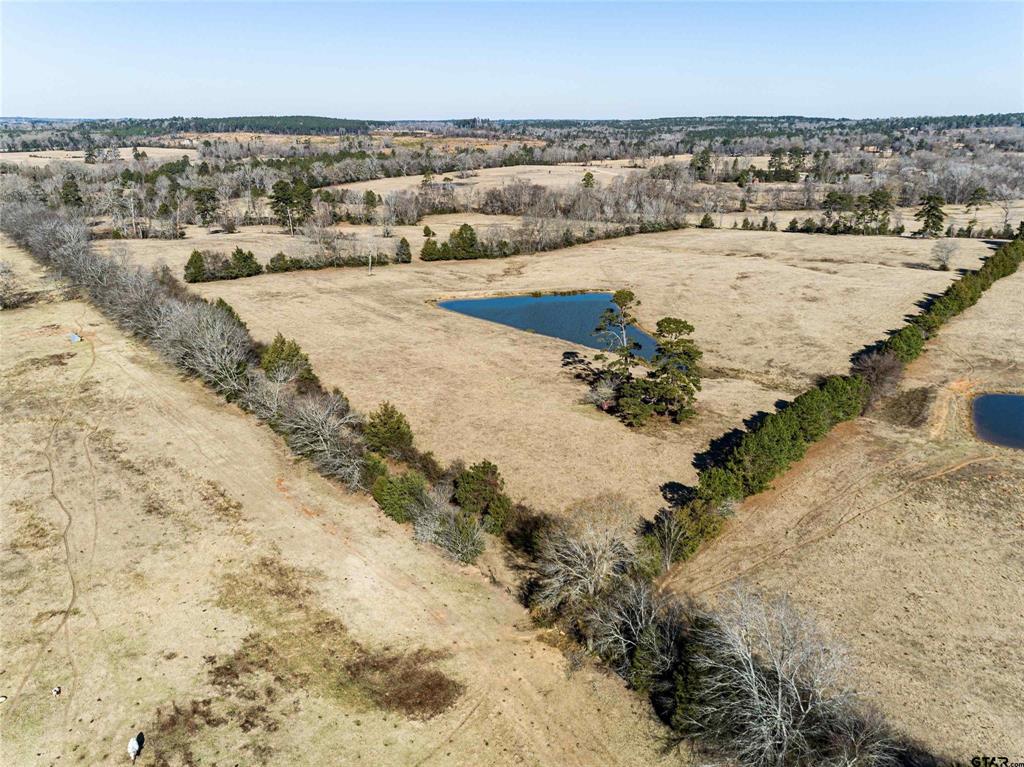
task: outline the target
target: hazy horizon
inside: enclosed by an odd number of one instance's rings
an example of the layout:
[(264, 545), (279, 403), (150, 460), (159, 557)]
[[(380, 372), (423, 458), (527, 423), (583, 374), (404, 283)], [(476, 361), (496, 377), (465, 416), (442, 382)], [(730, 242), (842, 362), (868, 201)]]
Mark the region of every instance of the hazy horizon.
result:
[(78, 119), (187, 116), (309, 115), (372, 120), (437, 120), (476, 116), (504, 119), (630, 119), (691, 115), (813, 116), (857, 119), (1024, 111), (1024, 3), (718, 3), (563, 3), (364, 4), (352, 3), (2, 3), (2, 116)]
[(851, 117), (843, 115), (830, 116), (806, 114), (701, 114), (641, 115), (626, 118), (616, 117), (580, 117), (576, 116), (515, 118), (492, 115), (467, 115), (429, 118), (407, 117), (384, 119), (360, 116), (320, 114), (257, 113), (237, 114), (167, 114), (142, 117), (131, 115), (108, 115), (92, 117), (84, 117), (72, 115), (54, 115), (0, 114), (0, 120), (67, 121), (167, 120), (172, 119), (240, 119), (264, 117), (289, 118), (319, 118), (386, 123), (441, 123), (477, 119), (498, 122), (514, 122), (575, 121), (600, 123), (622, 121), (716, 119), (780, 119), (787, 118), (813, 120), (858, 121), (868, 120), (946, 118), (956, 116), (976, 116), (992, 114), (1024, 114), (1024, 111), (1004, 110), (995, 112), (969, 112), (918, 114), (886, 114)]

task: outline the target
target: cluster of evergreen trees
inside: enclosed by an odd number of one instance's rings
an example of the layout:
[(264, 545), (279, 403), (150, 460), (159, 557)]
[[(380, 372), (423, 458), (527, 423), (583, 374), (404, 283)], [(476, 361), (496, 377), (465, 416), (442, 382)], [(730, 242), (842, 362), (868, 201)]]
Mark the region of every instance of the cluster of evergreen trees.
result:
[(230, 257), (218, 252), (206, 250), (193, 250), (184, 269), (184, 280), (189, 283), (236, 279), (253, 276), (263, 273), (263, 267), (256, 259), (252, 252), (236, 247)]
[(754, 428), (746, 432), (737, 443), (722, 459), (720, 464), (699, 473), (698, 498), (710, 508), (717, 508), (724, 502), (738, 499), (767, 490), (773, 479), (803, 457), (809, 445), (825, 436), (835, 424), (860, 416), (867, 401), (867, 385), (861, 376), (832, 376), (816, 387), (798, 396), (790, 405), (779, 411), (768, 415)]
[[(593, 402), (603, 409), (616, 414), (629, 426), (641, 427), (653, 416), (665, 416), (678, 423), (693, 415), (696, 394), (701, 388), (699, 363), (702, 353), (690, 337), (695, 328), (680, 318), (666, 317), (658, 321), (653, 336), (656, 343), (655, 353), (649, 362), (638, 354), (642, 347), (627, 333), (636, 323), (635, 309), (640, 303), (631, 291), (624, 289), (614, 292), (612, 299), (614, 307), (606, 309), (595, 332), (610, 339), (609, 354), (596, 355), (595, 359), (605, 364), (591, 388)], [(644, 372), (637, 376), (638, 368)]]
[(474, 228), (468, 224), (463, 224), (449, 235), (448, 241), (439, 243), (429, 235), (421, 250), (420, 257), (422, 261), (453, 260), (462, 260), (486, 258), (497, 258), (515, 255), (512, 247), (507, 241), (503, 240), (495, 246), (486, 246), (480, 241)]
[(313, 191), (304, 181), (298, 179), (290, 183), (283, 179), (276, 182), (273, 186), (269, 197), (271, 209), (277, 221), (292, 234), (313, 214)]

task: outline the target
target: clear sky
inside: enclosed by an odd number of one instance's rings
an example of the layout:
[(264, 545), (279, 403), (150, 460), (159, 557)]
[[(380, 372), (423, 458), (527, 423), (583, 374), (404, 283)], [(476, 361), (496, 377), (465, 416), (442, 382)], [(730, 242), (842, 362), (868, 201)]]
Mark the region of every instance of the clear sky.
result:
[(852, 117), (1024, 111), (1024, 2), (970, 3), (559, 3), (340, 3), (247, 2), (25, 3), (1, 2), (2, 44), (2, 116), (87, 117), (199, 115), (303, 114), (378, 119), (469, 117), (613, 118), (729, 114), (791, 114)]

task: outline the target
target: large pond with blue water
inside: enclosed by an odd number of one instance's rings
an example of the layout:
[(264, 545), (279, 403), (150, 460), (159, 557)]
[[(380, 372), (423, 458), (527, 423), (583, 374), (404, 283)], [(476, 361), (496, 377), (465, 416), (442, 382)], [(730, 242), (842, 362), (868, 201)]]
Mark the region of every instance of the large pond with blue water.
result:
[(988, 442), (1003, 446), (1024, 449), (1024, 395), (995, 393), (980, 395), (973, 400), (973, 419), (975, 431), (979, 438)]
[[(604, 310), (616, 308), (609, 293), (584, 293), (572, 295), (513, 296), (476, 299), (449, 300), (438, 303), (442, 308), (524, 330), (561, 339), (596, 349), (609, 349), (608, 339), (595, 331)], [(636, 327), (630, 327), (627, 334), (641, 346), (639, 354), (648, 360), (654, 355), (656, 344), (653, 338)]]

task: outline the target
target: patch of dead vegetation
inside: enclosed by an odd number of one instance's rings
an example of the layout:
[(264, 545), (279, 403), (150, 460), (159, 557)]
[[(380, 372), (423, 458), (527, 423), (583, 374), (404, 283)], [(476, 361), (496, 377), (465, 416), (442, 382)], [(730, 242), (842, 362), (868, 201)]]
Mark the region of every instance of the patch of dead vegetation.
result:
[(63, 367), (67, 365), (69, 360), (75, 356), (75, 352), (64, 352), (45, 355), (24, 360), (14, 367), (10, 372), (11, 375), (21, 375), (27, 372), (43, 369), (50, 367)]
[(159, 744), (159, 751), (154, 751), (154, 764), (158, 767), (169, 767), (173, 764), (180, 764), (189, 767), (200, 764), (193, 750), (196, 740), (204, 729), (220, 727), (228, 723), (225, 718), (214, 713), (212, 698), (192, 699), (181, 707), (173, 701), (169, 710), (157, 709), (155, 722), (144, 731), (151, 734), (149, 739)]
[(26, 501), (18, 499), (10, 502), (13, 510), (23, 517), (19, 522), (12, 537), (8, 541), (8, 545), (11, 549), (27, 551), (41, 551), (57, 544), (60, 539), (60, 533), (57, 528), (38, 515), (33, 505)]
[(929, 412), (935, 397), (935, 392), (933, 388), (925, 386), (902, 391), (883, 404), (878, 409), (878, 415), (887, 422), (893, 425), (909, 428), (921, 428), (927, 421)]
[(230, 496), (220, 484), (209, 480), (203, 480), (199, 486), (199, 495), (207, 507), (222, 521), (233, 524), (241, 520), (241, 503)]
[(346, 665), (346, 670), (378, 707), (396, 711), (410, 718), (429, 719), (448, 709), (463, 692), (463, 686), (432, 666), (450, 655), (445, 651), (433, 651), (421, 648), (409, 652), (369, 651), (360, 646), (359, 657)]
[(118, 469), (138, 477), (147, 477), (147, 467), (146, 462), (140, 463), (129, 457), (131, 452), (128, 447), (114, 439), (114, 430), (108, 427), (96, 430), (91, 436), (90, 443), (98, 456), (115, 465)]
[(370, 705), (398, 712), (410, 718), (429, 719), (448, 709), (463, 692), (463, 686), (434, 667), (449, 654), (420, 648), (409, 651), (371, 650), (354, 640), (340, 620), (317, 604), (310, 581), (319, 574), (293, 567), (274, 557), (265, 556), (256, 561), (253, 567), (226, 577), (218, 602), (221, 607), (246, 614), (259, 628), (246, 637), (236, 651), (224, 659), (209, 658), (211, 683), (241, 695), (253, 679), (265, 674), (286, 690), (312, 689), (327, 698), (358, 707)]

